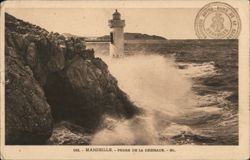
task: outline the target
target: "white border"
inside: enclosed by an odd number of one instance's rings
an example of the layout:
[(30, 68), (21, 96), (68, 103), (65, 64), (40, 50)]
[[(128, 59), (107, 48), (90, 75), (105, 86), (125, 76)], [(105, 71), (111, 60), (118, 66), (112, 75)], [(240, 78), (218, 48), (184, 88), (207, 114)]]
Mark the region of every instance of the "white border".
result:
[(238, 9), (242, 24), (241, 33), (239, 39), (239, 116), (239, 146), (173, 146), (175, 145), (167, 146), (157, 146), (153, 145), (141, 146), (110, 146), (114, 148), (163, 148), (172, 148), (176, 150), (176, 152), (138, 152), (134, 153), (130, 152), (81, 152), (80, 153), (72, 152), (73, 148), (79, 148), (81, 149), (95, 147), (95, 148), (104, 146), (25, 146), (8, 146), (4, 145), (4, 67), (4, 14), (5, 8), (115, 8), (192, 8), (200, 8), (213, 1), (6, 1), (1, 4), (1, 55), (0, 59), (1, 63), (0, 67), (1, 67), (0, 73), (1, 77), (1, 95), (0, 99), (1, 105), (1, 153), (4, 157), (4, 159), (23, 159), (27, 160), (30, 159), (103, 159), (101, 160), (110, 159), (159, 159), (245, 159), (249, 158), (249, 1), (221, 1), (229, 4)]

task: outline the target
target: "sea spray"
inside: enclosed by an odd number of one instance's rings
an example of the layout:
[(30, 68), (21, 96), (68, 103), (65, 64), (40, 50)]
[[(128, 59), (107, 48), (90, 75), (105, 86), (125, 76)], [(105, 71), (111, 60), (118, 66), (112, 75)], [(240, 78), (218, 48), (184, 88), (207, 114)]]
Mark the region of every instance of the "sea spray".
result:
[[(108, 145), (106, 144), (115, 145), (129, 145), (138, 144), (142, 145), (147, 144), (158, 144), (158, 138), (157, 133), (152, 123), (151, 117), (145, 116), (137, 116), (133, 118), (128, 120), (122, 119), (124, 120), (121, 120), (113, 119), (113, 123), (115, 120), (115, 124), (106, 124), (109, 126), (114, 126), (112, 127), (108, 127), (101, 130), (94, 135), (92, 139), (91, 144), (98, 145)], [(111, 118), (109, 117), (105, 117), (110, 120)]]
[(110, 72), (117, 78), (119, 87), (126, 92), (134, 103), (146, 111), (146, 115), (140, 116), (136, 116), (135, 118), (128, 120), (116, 120), (115, 127), (111, 128), (107, 128), (100, 131), (95, 135), (92, 141), (92, 144), (159, 144), (159, 133), (172, 123), (171, 118), (187, 113), (193, 105), (192, 98), (193, 94), (191, 90), (192, 84), (189, 80), (184, 77), (175, 66), (173, 61), (165, 58), (165, 57), (157, 55), (137, 55), (135, 56), (131, 56), (120, 58), (112, 58), (105, 56), (101, 57), (108, 65)]
[(186, 112), (186, 108), (190, 107), (192, 102), (190, 97), (192, 97), (192, 90), (191, 92), (192, 83), (186, 78), (180, 72), (175, 66), (173, 61), (165, 58), (165, 57), (157, 55), (139, 55), (137, 56), (131, 56), (118, 59), (114, 58), (102, 57), (109, 67), (110, 72), (117, 78), (118, 84), (122, 90), (124, 90), (137, 105), (147, 110), (147, 111), (158, 110), (166, 114), (171, 115), (175, 115), (179, 113)]

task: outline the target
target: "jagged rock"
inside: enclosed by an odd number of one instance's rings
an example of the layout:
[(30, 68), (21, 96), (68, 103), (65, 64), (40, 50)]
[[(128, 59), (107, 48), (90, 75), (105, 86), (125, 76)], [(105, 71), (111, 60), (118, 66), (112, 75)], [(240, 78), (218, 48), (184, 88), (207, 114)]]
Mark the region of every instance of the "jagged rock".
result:
[(95, 58), (94, 55), (94, 51), (92, 48), (91, 50), (87, 49), (88, 50), (84, 50), (80, 52), (80, 56), (84, 58), (85, 59), (94, 59)]
[(137, 112), (137, 108), (130, 102), (127, 97), (117, 86), (117, 82), (114, 77), (110, 75), (106, 68), (100, 68), (93, 63), (93, 62), (89, 60), (85, 60), (81, 58), (76, 58), (64, 71), (57, 74), (49, 74), (45, 88), (45, 92), (47, 93), (48, 101), (51, 104), (55, 119), (60, 120), (67, 119), (86, 128), (90, 130), (98, 127), (102, 119), (102, 115), (106, 114), (106, 113), (111, 115), (129, 117), (133, 115)]
[(37, 50), (36, 46), (34, 42), (32, 42), (28, 47), (27, 51), (26, 60), (28, 64), (31, 68), (34, 68), (36, 65), (38, 60), (36, 59), (38, 59), (37, 54)]
[(81, 127), (68, 122), (63, 121), (56, 125), (53, 131), (52, 135), (47, 142), (47, 144), (54, 145), (86, 145), (90, 143), (91, 137), (91, 136), (87, 134), (82, 134), (85, 132)]
[(14, 40), (15, 46), (18, 48), (16, 49), (20, 49), (20, 50), (24, 48), (25, 44), (24, 46), (25, 42), (24, 44), (24, 37), (22, 35), (15, 32), (13, 33), (12, 34)]
[(15, 51), (12, 47), (7, 47), (5, 48), (6, 50), (6, 55), (8, 55), (12, 57), (16, 57), (14, 58), (18, 57), (18, 56)]
[(6, 27), (7, 27), (12, 30), (15, 30), (17, 26), (16, 25), (14, 22), (10, 21), (6, 22), (5, 23)]
[(59, 34), (58, 39), (65, 41), (66, 38), (64, 37), (66, 36), (60, 35)]
[(62, 70), (64, 67), (65, 60), (62, 48), (58, 47), (60, 46), (54, 43), (52, 43), (50, 55), (49, 54), (48, 66), (49, 71), (54, 72)]
[(47, 43), (49, 43), (46, 37), (47, 36), (40, 36), (39, 41), (40, 44), (44, 47), (50, 45)]
[(6, 56), (6, 63), (7, 64), (6, 71), (6, 82), (5, 89), (6, 87), (5, 102), (6, 106), (5, 111), (6, 120), (5, 118), (6, 130), (6, 144), (41, 144), (48, 139), (51, 134), (53, 125), (52, 120), (50, 109), (45, 97), (42, 89), (32, 75), (32, 71), (23, 66), (19, 60), (12, 57)]
[(15, 44), (11, 33), (8, 29), (9, 28), (6, 28), (5, 41), (7, 44), (9, 46), (13, 48), (15, 48)]
[(21, 26), (17, 26), (17, 32), (23, 34), (27, 34), (25, 33), (29, 32), (29, 29), (26, 27)]
[(103, 69), (107, 69), (108, 68), (107, 64), (103, 62), (100, 58), (96, 58), (92, 60), (93, 62), (98, 68)]
[[(87, 50), (84, 40), (79, 38), (73, 38), (67, 39), (58, 33), (49, 32), (39, 27), (15, 18), (6, 13), (6, 26), (5, 30), (6, 40), (6, 82), (6, 125), (6, 144), (40, 144), (45, 143), (52, 133), (52, 122), (56, 123), (63, 120), (67, 120), (84, 128), (90, 133), (97, 129), (102, 121), (103, 115), (109, 115), (119, 117), (129, 118), (138, 113), (139, 109), (132, 103), (124, 92), (120, 90), (117, 84), (117, 80), (109, 73), (107, 65), (99, 58), (95, 58), (93, 50)], [(78, 144), (76, 140), (69, 143)], [(54, 139), (59, 134), (53, 134)], [(61, 143), (66, 144), (66, 142)]]

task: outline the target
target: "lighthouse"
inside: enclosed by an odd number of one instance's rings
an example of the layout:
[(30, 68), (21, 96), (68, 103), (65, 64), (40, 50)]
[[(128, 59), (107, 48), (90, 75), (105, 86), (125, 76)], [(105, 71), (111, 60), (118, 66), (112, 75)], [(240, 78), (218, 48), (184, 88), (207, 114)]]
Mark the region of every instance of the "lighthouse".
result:
[(108, 22), (110, 29), (111, 27), (110, 38), (110, 56), (113, 57), (122, 57), (124, 54), (124, 32), (125, 20), (121, 20), (121, 14), (116, 10), (113, 14), (113, 19), (109, 20)]

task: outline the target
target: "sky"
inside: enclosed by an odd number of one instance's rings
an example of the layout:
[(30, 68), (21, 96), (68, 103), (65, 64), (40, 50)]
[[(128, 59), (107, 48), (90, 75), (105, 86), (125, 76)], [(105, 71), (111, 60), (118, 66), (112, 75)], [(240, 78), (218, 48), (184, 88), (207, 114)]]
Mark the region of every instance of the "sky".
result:
[[(10, 8), (5, 10), (6, 12), (16, 17), (37, 25), (50, 31), (61, 33), (69, 33), (81, 36), (98, 36), (109, 35), (110, 29), (108, 26), (108, 20), (112, 18), (112, 15), (115, 10), (115, 8), (69, 8), (40, 8)], [(152, 35), (156, 35), (164, 37), (168, 39), (196, 39), (194, 28), (194, 23), (196, 14), (198, 13), (199, 9), (185, 8), (145, 8), (142, 9), (138, 8), (118, 8), (118, 10), (121, 14), (122, 19), (124, 19), (126, 25), (124, 29), (125, 32), (142, 33)]]

